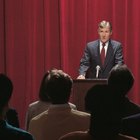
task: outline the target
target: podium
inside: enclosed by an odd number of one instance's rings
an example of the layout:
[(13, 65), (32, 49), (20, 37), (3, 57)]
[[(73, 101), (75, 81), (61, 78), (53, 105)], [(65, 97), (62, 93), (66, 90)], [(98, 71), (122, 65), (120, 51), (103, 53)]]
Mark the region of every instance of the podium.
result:
[(70, 102), (71, 102), (76, 105), (77, 109), (77, 110), (84, 111), (85, 111), (85, 103), (84, 99), (87, 92), (91, 87), (97, 84), (107, 84), (107, 79), (77, 79), (73, 80), (73, 87), (71, 95)]

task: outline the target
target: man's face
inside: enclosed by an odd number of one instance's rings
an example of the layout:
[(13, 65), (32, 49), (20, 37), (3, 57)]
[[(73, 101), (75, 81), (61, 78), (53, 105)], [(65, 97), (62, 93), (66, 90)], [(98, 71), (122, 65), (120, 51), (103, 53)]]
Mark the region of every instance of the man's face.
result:
[(99, 37), (101, 41), (101, 42), (105, 43), (106, 42), (109, 40), (111, 35), (112, 35), (112, 30), (111, 32), (109, 27), (104, 27), (106, 28), (99, 28), (98, 31)]

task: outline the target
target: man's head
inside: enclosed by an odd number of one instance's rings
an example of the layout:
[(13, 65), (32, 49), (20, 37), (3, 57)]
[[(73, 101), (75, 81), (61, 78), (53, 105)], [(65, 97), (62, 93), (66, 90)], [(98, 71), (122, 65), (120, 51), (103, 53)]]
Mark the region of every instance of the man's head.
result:
[(46, 84), (46, 93), (49, 97), (52, 103), (55, 104), (63, 104), (68, 102), (69, 100), (70, 95), (72, 87), (72, 84), (73, 82), (70, 76), (62, 71), (63, 70), (52, 69), (54, 70), (49, 71), (48, 77), (47, 75), (45, 82)]
[(104, 20), (100, 22), (98, 26), (98, 31), (99, 37), (101, 41), (101, 42), (105, 43), (109, 40), (111, 35), (112, 35), (112, 26), (110, 22)]
[(121, 120), (120, 115), (120, 107), (122, 102), (115, 98), (114, 93), (113, 95), (112, 91), (108, 85), (96, 85), (89, 89), (85, 97), (85, 102), (86, 110), (90, 112), (91, 114), (91, 118), (90, 133), (94, 135), (92, 136), (97, 136), (98, 138), (103, 137), (103, 138), (107, 137), (108, 138), (118, 134), (120, 127)]
[(11, 97), (13, 89), (13, 85), (11, 80), (5, 75), (4, 74), (0, 74), (0, 115), (2, 113), (3, 109), (8, 103)]
[(114, 91), (119, 92), (118, 94), (120, 93), (122, 95), (126, 95), (128, 92), (132, 87), (134, 82), (134, 78), (132, 73), (131, 72), (125, 64), (121, 65), (122, 64), (117, 64), (117, 65), (113, 67), (109, 74), (108, 81), (108, 85), (112, 87), (113, 89), (114, 87)]
[(111, 104), (109, 103), (112, 103), (113, 99), (112, 96), (113, 98), (113, 94), (111, 94), (111, 90), (110, 90), (108, 85), (100, 84), (102, 85), (98, 84), (96, 86), (95, 84), (92, 88), (91, 87), (88, 91), (85, 97), (85, 107), (86, 111), (93, 112), (93, 114), (96, 114), (94, 115), (101, 113), (103, 115), (105, 112), (105, 115), (108, 109), (110, 113), (109, 107), (110, 108), (111, 108)]

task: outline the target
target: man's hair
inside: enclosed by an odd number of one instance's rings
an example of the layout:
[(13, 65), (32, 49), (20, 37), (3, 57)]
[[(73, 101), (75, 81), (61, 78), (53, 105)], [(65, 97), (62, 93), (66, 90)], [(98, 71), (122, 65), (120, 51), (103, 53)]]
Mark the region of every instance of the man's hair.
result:
[(121, 95), (126, 95), (128, 92), (132, 87), (134, 83), (134, 78), (132, 73), (125, 64), (118, 64), (116, 65), (112, 68), (112, 69), (109, 74), (108, 81), (108, 85), (112, 87), (113, 89), (114, 87), (116, 91), (121, 93)]
[(100, 22), (98, 26), (99, 28), (103, 28), (108, 27), (110, 28), (110, 31), (112, 31), (112, 26), (110, 22), (108, 21), (103, 20), (103, 21)]
[(47, 77), (46, 78), (45, 82), (46, 84), (46, 93), (49, 97), (52, 103), (55, 104), (60, 104), (67, 103), (69, 100), (70, 95), (73, 81), (72, 80), (70, 76), (61, 70), (53, 69), (52, 71), (51, 69)]
[(4, 106), (8, 103), (11, 97), (13, 89), (13, 85), (11, 80), (5, 75), (1, 73), (0, 74), (0, 114), (1, 112), (2, 111)]

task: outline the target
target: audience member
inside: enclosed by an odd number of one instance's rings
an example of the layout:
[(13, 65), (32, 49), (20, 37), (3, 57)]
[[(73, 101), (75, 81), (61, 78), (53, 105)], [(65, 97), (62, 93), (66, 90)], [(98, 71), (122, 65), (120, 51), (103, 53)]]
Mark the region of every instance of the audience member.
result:
[[(45, 89), (46, 85), (45, 80), (49, 74), (47, 71), (44, 75), (40, 85), (39, 94), (39, 100), (34, 102), (30, 104), (29, 105), (28, 109), (26, 113), (25, 127), (27, 131), (28, 129), (30, 120), (34, 117), (38, 115), (48, 109), (48, 108), (51, 103), (51, 102), (48, 96), (45, 91)], [(74, 104), (70, 103), (69, 103), (72, 108), (75, 109), (76, 109), (76, 106)]]
[(71, 133), (65, 135), (58, 140), (61, 140), (104, 140), (135, 140), (135, 138), (128, 136), (120, 134), (121, 119), (120, 114), (120, 109), (119, 111), (122, 102), (118, 102), (111, 92), (111, 91), (107, 85), (94, 85), (87, 93), (85, 99), (85, 109), (91, 113), (90, 126), (90, 127), (89, 131), (84, 132), (80, 131), (71, 132)]
[(135, 137), (140, 140), (140, 113), (138, 114), (132, 115), (128, 117), (123, 118), (122, 121), (122, 128), (121, 133), (123, 134), (130, 135), (134, 137)]
[(14, 140), (33, 140), (33, 139), (32, 135), (25, 131), (19, 128), (13, 127), (12, 125), (8, 124), (9, 123), (5, 120), (5, 116), (8, 109), (8, 104), (12, 94), (13, 89), (13, 85), (11, 80), (5, 75), (4, 74), (0, 74), (0, 140), (9, 140), (13, 139)]
[(113, 92), (113, 96), (119, 100), (120, 100), (120, 97), (122, 101), (123, 99), (123, 103), (120, 109), (122, 110), (122, 117), (126, 117), (134, 114), (140, 113), (140, 106), (132, 102), (127, 96), (134, 83), (134, 79), (133, 75), (129, 69), (125, 64), (121, 65), (117, 64), (119, 65), (114, 66), (110, 72), (108, 79), (108, 85), (112, 88)]
[(34, 136), (36, 140), (56, 140), (61, 136), (69, 132), (82, 130), (84, 131), (88, 129), (89, 127), (90, 114), (76, 110), (72, 109), (68, 103), (70, 96), (71, 91), (73, 82), (70, 76), (61, 70), (60, 70), (55, 69), (50, 71), (48, 76), (46, 77), (45, 82), (46, 93), (50, 99), (52, 103), (49, 107), (48, 110), (40, 114), (32, 119), (29, 124), (29, 132)]

